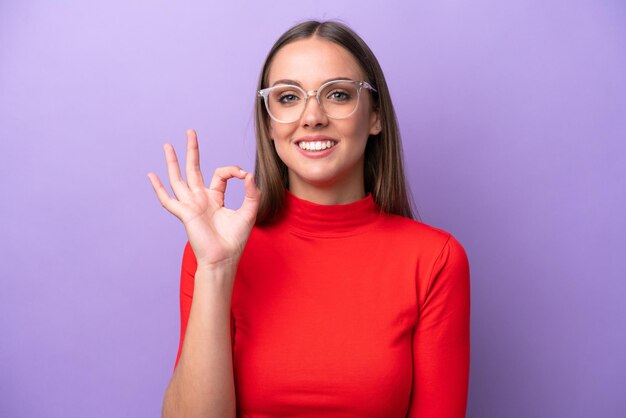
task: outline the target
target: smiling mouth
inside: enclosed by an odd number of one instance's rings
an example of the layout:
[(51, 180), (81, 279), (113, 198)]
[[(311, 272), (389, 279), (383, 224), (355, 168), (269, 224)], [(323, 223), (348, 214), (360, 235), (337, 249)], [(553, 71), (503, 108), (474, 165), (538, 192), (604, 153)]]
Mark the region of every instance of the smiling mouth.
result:
[(334, 147), (337, 143), (336, 141), (329, 140), (325, 141), (302, 141), (297, 144), (302, 149), (308, 151), (320, 151), (328, 149)]

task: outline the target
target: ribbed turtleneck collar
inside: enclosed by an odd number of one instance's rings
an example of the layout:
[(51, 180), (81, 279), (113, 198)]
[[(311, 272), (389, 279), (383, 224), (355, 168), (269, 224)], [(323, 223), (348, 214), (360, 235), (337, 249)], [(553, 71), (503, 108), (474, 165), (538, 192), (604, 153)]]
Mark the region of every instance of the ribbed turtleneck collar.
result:
[(285, 194), (284, 209), (280, 220), (287, 223), (291, 230), (309, 235), (332, 237), (358, 234), (366, 231), (381, 219), (380, 214), (380, 209), (374, 201), (372, 195), (368, 193), (365, 197), (352, 203), (335, 205), (322, 205), (298, 198), (287, 190)]

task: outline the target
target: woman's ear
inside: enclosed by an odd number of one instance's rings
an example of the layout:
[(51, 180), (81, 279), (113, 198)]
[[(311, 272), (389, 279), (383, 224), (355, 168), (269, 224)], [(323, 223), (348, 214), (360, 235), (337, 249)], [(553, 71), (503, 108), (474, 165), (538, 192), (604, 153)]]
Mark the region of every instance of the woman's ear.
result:
[(370, 118), (370, 129), (369, 134), (372, 135), (378, 135), (382, 130), (382, 125), (381, 123), (379, 111), (375, 111), (371, 113)]

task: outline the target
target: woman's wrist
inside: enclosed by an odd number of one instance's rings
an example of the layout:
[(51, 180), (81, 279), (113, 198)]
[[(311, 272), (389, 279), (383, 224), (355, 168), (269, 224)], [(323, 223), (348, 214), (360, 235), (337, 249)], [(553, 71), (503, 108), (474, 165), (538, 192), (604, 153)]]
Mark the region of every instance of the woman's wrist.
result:
[(216, 286), (230, 293), (234, 283), (234, 278), (237, 270), (238, 260), (227, 260), (217, 263), (199, 263), (195, 275), (195, 286), (202, 284), (206, 284), (211, 287)]
[(236, 271), (240, 256), (223, 260), (216, 262), (205, 262), (201, 260), (197, 260), (197, 265), (196, 274), (200, 273), (211, 275), (215, 274), (220, 275), (237, 272)]

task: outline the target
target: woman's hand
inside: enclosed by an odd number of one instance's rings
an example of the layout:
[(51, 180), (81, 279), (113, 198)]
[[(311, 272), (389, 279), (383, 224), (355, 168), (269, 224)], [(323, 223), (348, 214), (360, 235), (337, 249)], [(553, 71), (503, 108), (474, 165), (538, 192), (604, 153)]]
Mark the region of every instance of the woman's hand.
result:
[[(169, 181), (176, 198), (171, 198), (155, 173), (149, 173), (148, 176), (162, 206), (182, 221), (185, 227), (189, 241), (196, 257), (199, 269), (204, 267), (209, 268), (232, 264), (236, 266), (255, 221), (260, 202), (261, 193), (255, 184), (253, 175), (242, 170), (237, 165), (217, 168), (209, 187), (205, 186), (199, 163), (199, 151), (197, 137), (194, 130), (188, 129), (187, 134), (187, 152), (186, 171), (187, 183), (183, 180), (174, 148), (169, 144), (164, 145)], [(227, 181), (233, 177), (244, 180), (246, 196), (239, 210), (232, 210), (224, 207), (224, 197)]]

